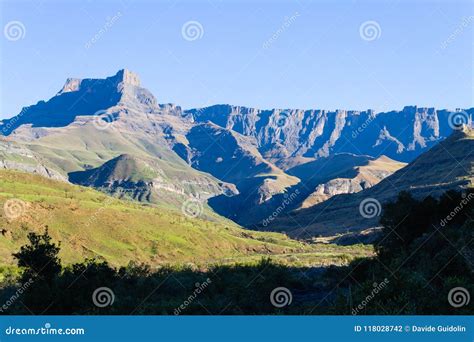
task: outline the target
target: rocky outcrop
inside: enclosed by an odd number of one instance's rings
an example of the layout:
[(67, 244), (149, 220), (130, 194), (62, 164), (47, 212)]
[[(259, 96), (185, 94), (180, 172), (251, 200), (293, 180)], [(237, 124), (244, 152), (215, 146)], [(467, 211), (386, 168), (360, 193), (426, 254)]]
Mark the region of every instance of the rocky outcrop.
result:
[(146, 113), (158, 113), (164, 109), (157, 104), (156, 98), (147, 89), (140, 87), (139, 76), (127, 70), (119, 70), (116, 75), (102, 79), (81, 79), (69, 78), (63, 87), (54, 97), (47, 101), (40, 101), (35, 105), (24, 107), (18, 115), (10, 119), (3, 120), (0, 126), (2, 135), (9, 135), (16, 129), (22, 125), (31, 125), (31, 127), (63, 127), (72, 123), (80, 116), (100, 114), (112, 107), (119, 106), (142, 110)]
[(375, 185), (385, 178), (406, 165), (407, 164), (395, 161), (385, 156), (374, 158), (370, 156), (358, 155), (343, 153), (320, 159), (302, 164), (287, 170), (288, 173), (294, 175), (302, 181), (298, 186), (299, 191), (303, 196), (303, 200), (294, 209), (304, 209), (325, 201), (338, 194), (355, 193), (369, 188)]
[(114, 87), (119, 87), (119, 85), (125, 85), (137, 87), (140, 87), (140, 80), (138, 75), (126, 69), (122, 69), (117, 72), (116, 75), (102, 79), (88, 79), (68, 78), (62, 89), (55, 96), (59, 96), (66, 93), (84, 91), (91, 91), (93, 87), (103, 87), (106, 83)]
[(5, 169), (14, 170), (37, 174), (48, 178), (63, 181), (67, 181), (66, 177), (52, 167), (44, 160), (35, 153), (27, 148), (10, 141), (0, 140), (0, 169)]

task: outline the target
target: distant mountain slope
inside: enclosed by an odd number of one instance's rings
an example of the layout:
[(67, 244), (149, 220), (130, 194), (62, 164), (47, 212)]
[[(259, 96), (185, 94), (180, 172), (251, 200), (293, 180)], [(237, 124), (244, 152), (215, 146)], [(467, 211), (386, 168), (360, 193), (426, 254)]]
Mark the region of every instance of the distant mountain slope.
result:
[[(357, 192), (375, 185), (380, 181), (405, 165), (385, 157), (375, 158), (368, 156), (358, 156), (350, 154), (339, 154), (300, 165), (287, 171), (287, 173), (295, 177), (299, 182), (289, 182), (277, 174), (269, 178), (257, 177), (252, 182), (248, 181), (249, 188), (238, 196), (230, 197), (220, 196), (210, 199), (209, 203), (217, 212), (236, 221), (240, 224), (252, 228), (272, 221), (274, 217), (292, 210), (309, 207), (324, 201), (337, 194)], [(274, 191), (263, 201), (256, 201), (254, 194), (263, 195), (265, 188), (274, 185), (280, 186), (286, 184), (286, 188), (281, 188)], [(260, 179), (265, 179), (264, 183), (257, 183)]]
[[(204, 108), (185, 111), (182, 115), (196, 122), (211, 121), (218, 125), (255, 138), (261, 154), (279, 166), (279, 160), (298, 157), (319, 158), (342, 152), (375, 156), (386, 155), (394, 160), (409, 161), (450, 134), (449, 117), (453, 112), (448, 110), (437, 110), (433, 108), (421, 108), (414, 106), (407, 106), (401, 111), (392, 111), (378, 114), (372, 110), (362, 111), (345, 111), (279, 109), (267, 110), (227, 105), (216, 105)], [(466, 110), (463, 115), (470, 116), (474, 115), (474, 108)]]
[(3, 266), (14, 263), (12, 253), (17, 251), (27, 241), (26, 236), (30, 230), (42, 234), (47, 226), (54, 241), (61, 241), (61, 259), (66, 264), (81, 262), (86, 258), (105, 259), (114, 266), (127, 265), (130, 261), (152, 265), (193, 263), (203, 266), (216, 263), (231, 262), (274, 255), (282, 260), (299, 256), (317, 264), (326, 263), (345, 263), (355, 257), (371, 255), (371, 248), (340, 248), (336, 246), (313, 246), (292, 240), (282, 234), (261, 232), (251, 232), (240, 228), (232, 222), (215, 215), (213, 221), (187, 217), (178, 211), (154, 207), (107, 196), (95, 190), (49, 179), (35, 175), (13, 171), (0, 170), (0, 222), (0, 257)]
[[(367, 218), (361, 215), (359, 208), (363, 200), (368, 200), (373, 203), (382, 203), (395, 199), (400, 191), (410, 191), (415, 197), (422, 198), (431, 195), (439, 195), (449, 189), (462, 189), (474, 187), (474, 133), (472, 129), (464, 128), (463, 130), (455, 131), (451, 136), (420, 156), (405, 167), (399, 170), (376, 185), (366, 190), (353, 194), (336, 195), (327, 201), (307, 209), (295, 211), (287, 215), (281, 215), (264, 229), (287, 232), (291, 236), (305, 238), (317, 236), (358, 231), (378, 225), (378, 216)], [(373, 205), (376, 214), (381, 212)]]
[(174, 148), (195, 168), (211, 174), (217, 178), (235, 185), (239, 194), (235, 196), (222, 195), (209, 201), (215, 211), (242, 224), (256, 221), (263, 212), (258, 209), (275, 196), (284, 194), (288, 188), (298, 183), (299, 179), (286, 174), (280, 169), (263, 158), (255, 147), (251, 138), (243, 136), (235, 132), (224, 129), (212, 123), (195, 125), (186, 136), (187, 143), (178, 145)]
[(128, 154), (123, 154), (105, 163), (101, 166), (97, 168), (78, 172), (74, 172), (69, 175), (70, 180), (74, 183), (93, 186), (95, 187), (112, 185), (116, 182), (127, 182), (136, 183), (142, 181), (150, 181), (158, 176), (161, 170), (158, 168), (154, 168), (143, 160)]
[(350, 193), (358, 192), (371, 187), (378, 183), (383, 179), (406, 165), (405, 163), (397, 162), (383, 155), (377, 159), (369, 156), (346, 154), (336, 154), (336, 155), (300, 165), (288, 170), (287, 173), (302, 179), (300, 188), (302, 193), (309, 192), (303, 202), (296, 207), (299, 208), (306, 208), (324, 201), (337, 194)]
[(23, 171), (40, 175), (49, 178), (66, 181), (66, 178), (62, 175), (60, 171), (55, 169), (53, 165), (43, 158), (29, 149), (16, 143), (10, 139), (5, 139), (0, 136), (0, 169)]
[(212, 124), (208, 123), (199, 125), (193, 127), (186, 136), (191, 155), (191, 165), (197, 169), (213, 174), (217, 178), (236, 184), (237, 188), (243, 191), (251, 178), (261, 178), (263, 183), (264, 179), (272, 178), (278, 178), (281, 189), (298, 182), (298, 179), (291, 177), (275, 166), (264, 159), (253, 145), (250, 139), (232, 131), (227, 130)]

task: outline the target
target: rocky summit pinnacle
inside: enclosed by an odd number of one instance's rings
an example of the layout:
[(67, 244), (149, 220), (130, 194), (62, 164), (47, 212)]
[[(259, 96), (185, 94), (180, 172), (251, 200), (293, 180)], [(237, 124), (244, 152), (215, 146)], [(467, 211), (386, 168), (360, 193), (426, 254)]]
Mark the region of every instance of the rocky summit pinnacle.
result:
[(111, 85), (117, 86), (120, 84), (125, 84), (133, 86), (140, 87), (140, 78), (137, 74), (126, 69), (120, 69), (114, 76), (108, 77), (104, 79), (90, 79), (68, 78), (66, 82), (62, 88), (57, 94), (57, 96), (66, 93), (79, 91), (93, 84), (105, 82), (109, 83)]
[(138, 74), (132, 72), (126, 69), (120, 69), (114, 77), (115, 78), (121, 82), (124, 83), (139, 87), (140, 85), (140, 80)]
[(59, 95), (65, 93), (77, 91), (80, 89), (81, 79), (73, 78), (68, 78), (62, 89), (56, 94)]
[(34, 105), (23, 108), (20, 114), (10, 119), (0, 121), (1, 135), (8, 135), (21, 125), (30, 124), (34, 127), (63, 127), (73, 123), (77, 116), (92, 115), (98, 112), (120, 105), (141, 110), (148, 113), (156, 111), (158, 107), (154, 96), (147, 90), (140, 87), (140, 80), (138, 75), (126, 69), (121, 69), (114, 75), (103, 79), (81, 78), (68, 78), (60, 91), (48, 101), (40, 101)]

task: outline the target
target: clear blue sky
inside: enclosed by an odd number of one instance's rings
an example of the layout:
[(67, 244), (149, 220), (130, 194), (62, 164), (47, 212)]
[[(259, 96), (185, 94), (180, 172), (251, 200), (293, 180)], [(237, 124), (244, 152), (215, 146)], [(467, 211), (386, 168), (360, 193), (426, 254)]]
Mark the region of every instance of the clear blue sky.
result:
[[(22, 107), (53, 96), (62, 86), (67, 77), (100, 78), (115, 74), (118, 69), (127, 68), (140, 74), (143, 85), (156, 95), (160, 103), (172, 102), (187, 108), (223, 103), (268, 108), (378, 109), (399, 109), (405, 105), (434, 106), (440, 108), (473, 107), (473, 1), (272, 1), (107, 1), (47, 1), (1, 0), (1, 76), (0, 119), (17, 114)], [(189, 21), (198, 21), (203, 27), (203, 37), (192, 42), (182, 38), (182, 25)], [(3, 29), (10, 21), (19, 21), (24, 25), (26, 33), (23, 39), (12, 41), (7, 39)], [(359, 28), (365, 21), (376, 21), (381, 29), (379, 38), (371, 41), (362, 39)], [(100, 31), (114, 15), (116, 19), (104, 33)], [(85, 47), (97, 33), (99, 37), (89, 48)]]

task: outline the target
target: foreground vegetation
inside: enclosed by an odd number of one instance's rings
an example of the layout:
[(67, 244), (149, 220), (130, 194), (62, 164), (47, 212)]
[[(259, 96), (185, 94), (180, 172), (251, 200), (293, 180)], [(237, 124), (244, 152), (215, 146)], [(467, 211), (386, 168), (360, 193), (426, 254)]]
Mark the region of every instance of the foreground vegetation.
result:
[[(343, 280), (340, 286), (350, 289), (350, 306), (343, 304), (348, 298), (340, 298), (338, 305), (347, 308), (345, 313), (382, 314), (474, 314), (474, 302), (467, 297), (474, 295), (474, 194), (472, 190), (466, 193), (448, 191), (438, 199), (428, 197), (420, 201), (415, 199), (408, 193), (402, 191), (396, 201), (385, 206), (381, 222), (384, 231), (376, 244), (377, 258), (354, 261), (339, 274)], [(456, 288), (463, 288), (464, 294), (458, 291), (457, 298), (449, 292)], [(374, 287), (378, 287), (381, 283), (385, 284), (372, 299)], [(449, 296), (455, 304), (463, 304), (456, 308), (450, 303)], [(356, 307), (364, 302), (362, 310)]]
[[(105, 261), (90, 259), (64, 267), (59, 257), (61, 247), (51, 239), (47, 232), (42, 234), (29, 233), (29, 243), (14, 254), (22, 273), (5, 278), (0, 300), (8, 305), (2, 309), (2, 313), (31, 314), (291, 314), (474, 314), (472, 301), (456, 308), (448, 302), (448, 294), (454, 287), (462, 287), (470, 293), (474, 293), (473, 258), (473, 207), (474, 193), (463, 195), (450, 191), (437, 200), (430, 197), (422, 201), (415, 200), (408, 193), (401, 193), (397, 201), (385, 206), (381, 222), (385, 227), (376, 245), (377, 257), (356, 259), (349, 266), (333, 266), (322, 268), (289, 266), (267, 259), (245, 264), (218, 265), (199, 270), (192, 267), (164, 266), (154, 270), (145, 265), (131, 264), (125, 267), (113, 268)], [(278, 288), (287, 289), (286, 296), (276, 297), (271, 294)], [(102, 291), (102, 296), (98, 298), (97, 290)]]

